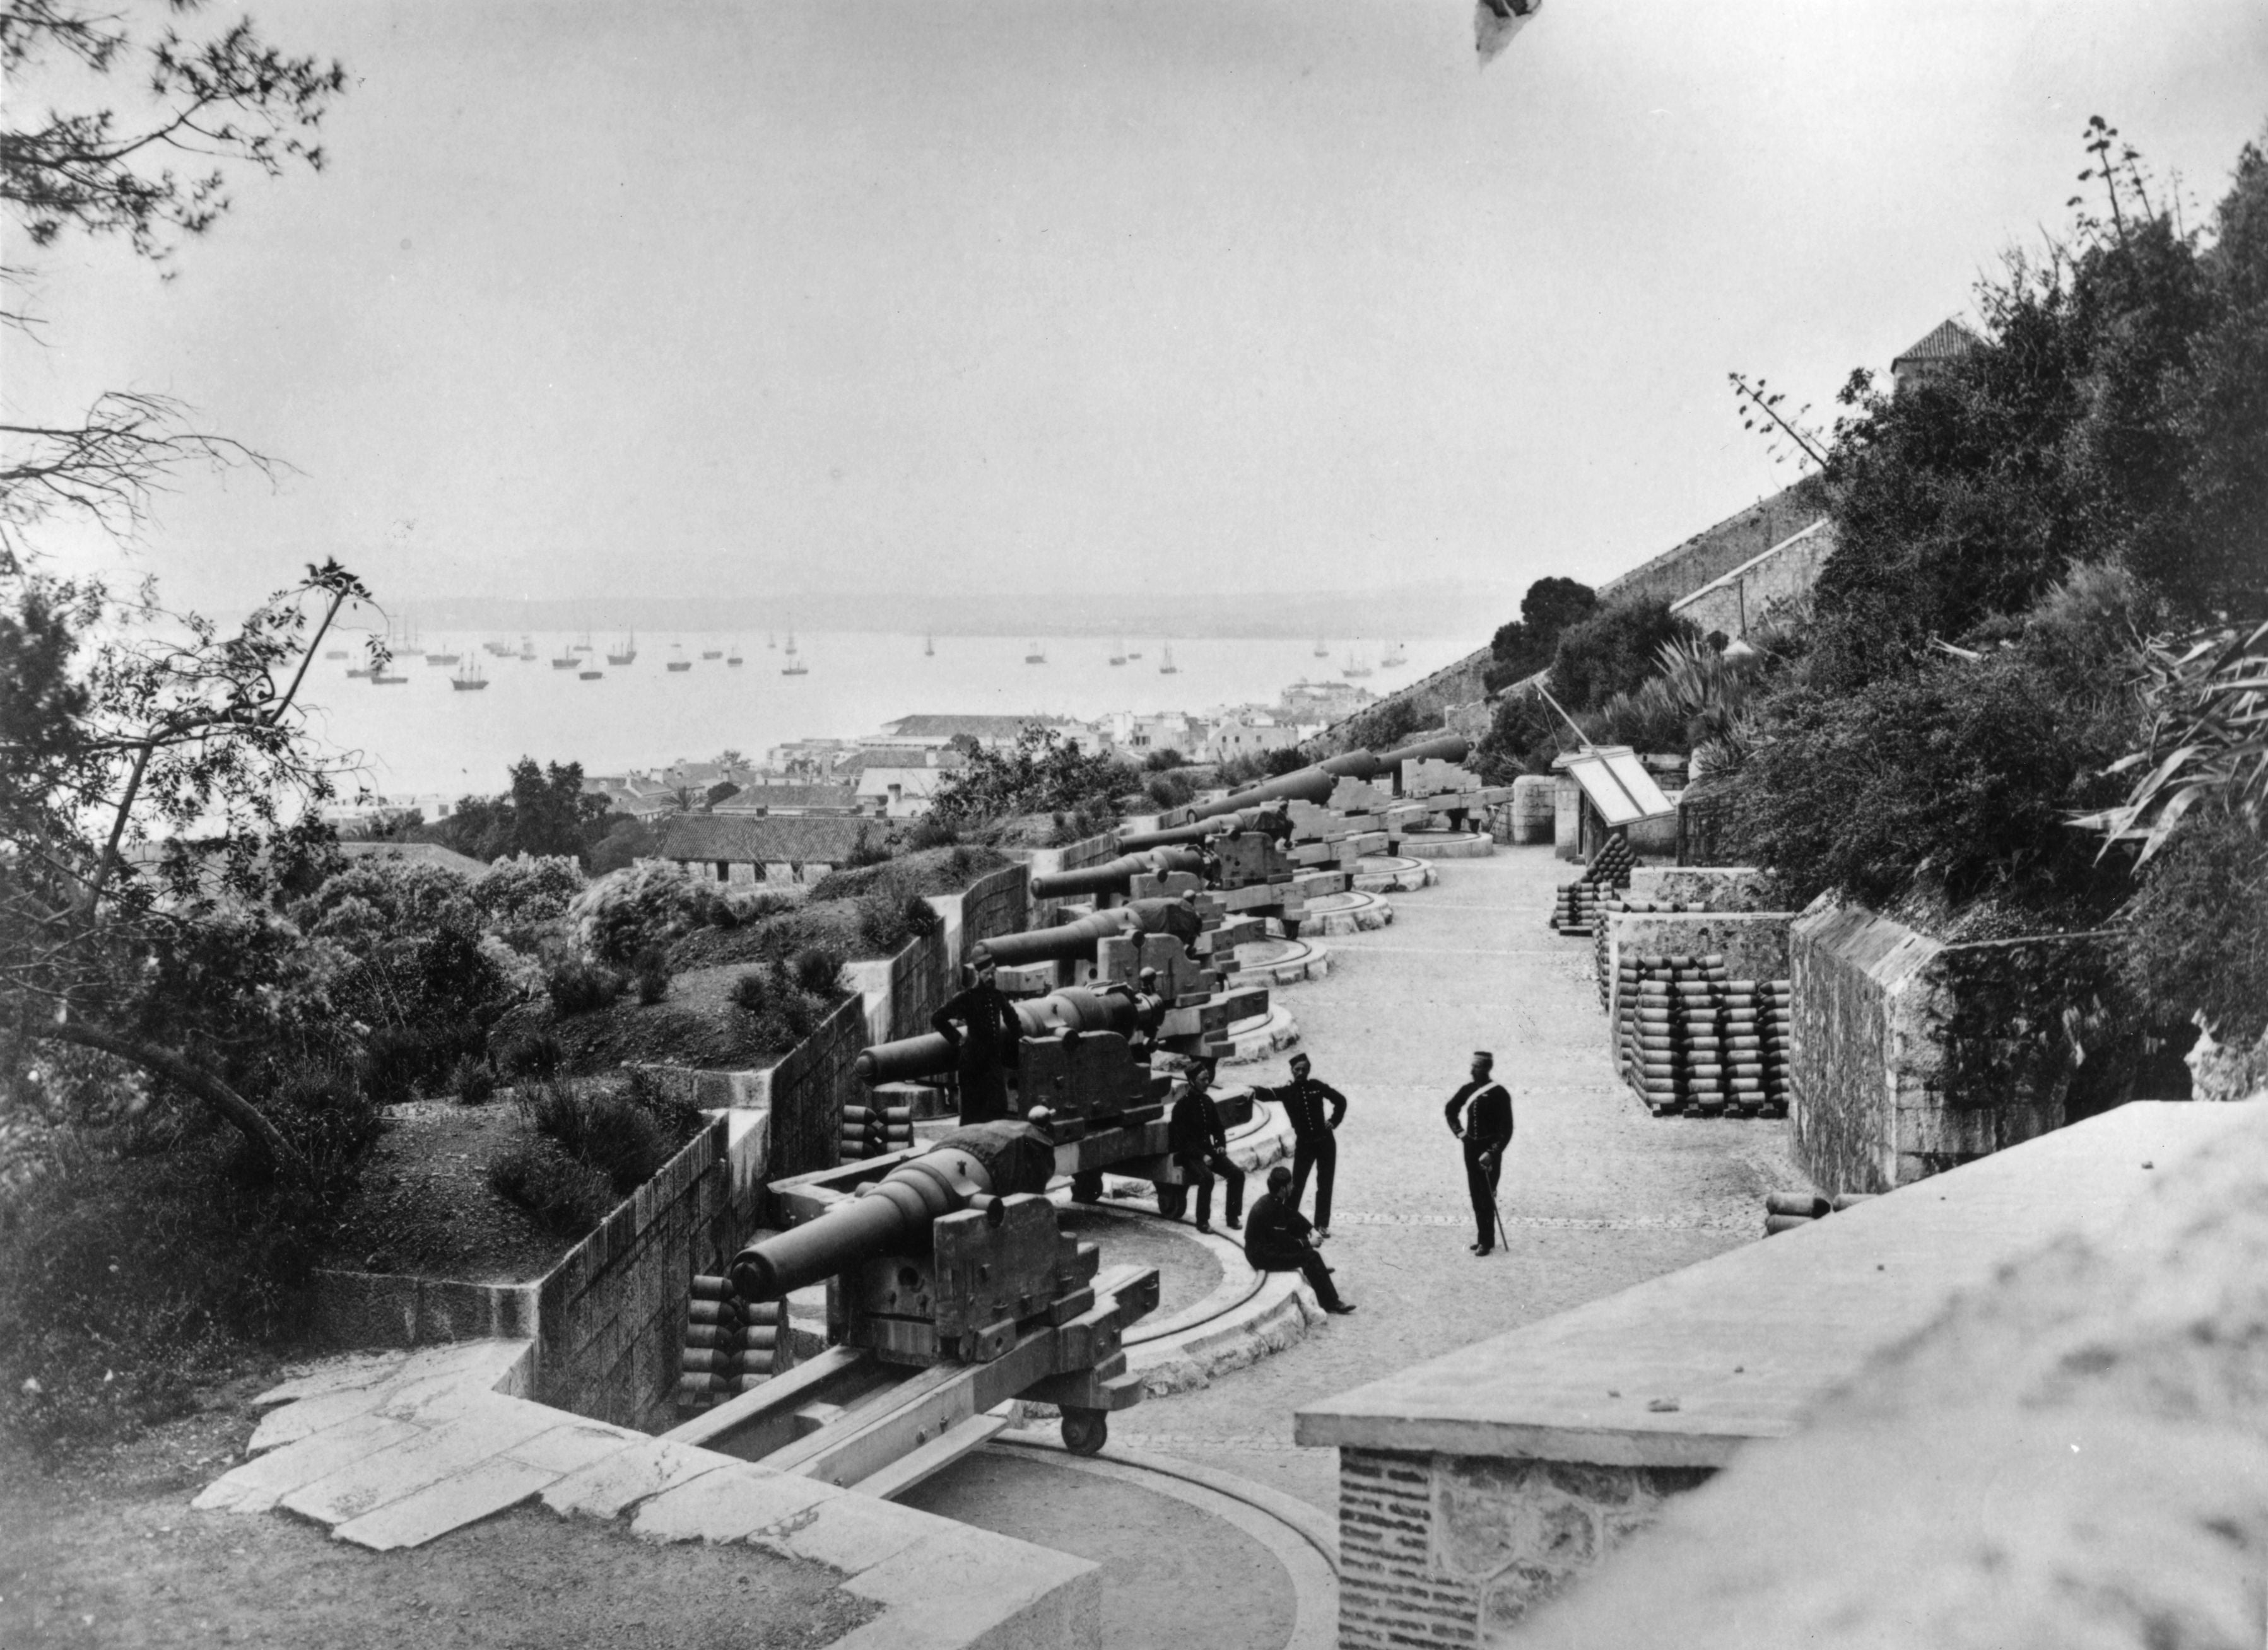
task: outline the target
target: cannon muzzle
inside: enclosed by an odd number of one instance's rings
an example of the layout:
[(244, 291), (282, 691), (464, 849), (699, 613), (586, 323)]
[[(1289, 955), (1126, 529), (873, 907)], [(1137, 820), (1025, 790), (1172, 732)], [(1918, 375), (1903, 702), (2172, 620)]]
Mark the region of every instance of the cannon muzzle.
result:
[[(1011, 1004), (1025, 1036), (1043, 1037), (1063, 1029), (1083, 1034), (1106, 1031), (1130, 1037), (1157, 1026), (1166, 1007), (1161, 999), (1122, 987), (1102, 990), (1076, 987)], [(958, 1061), (958, 1048), (944, 1035), (932, 1033), (871, 1046), (857, 1057), (853, 1071), (867, 1085), (914, 1080), (954, 1071)]]
[(806, 1223), (744, 1249), (734, 1258), (728, 1271), (735, 1293), (747, 1301), (770, 1301), (843, 1271), (864, 1259), (918, 1242), (938, 1218), (968, 1208), (976, 1199), (995, 1195), (985, 1165), (968, 1153), (945, 1145), (900, 1164), (881, 1180), (862, 1186), (852, 1198)]
[(1129, 890), (1133, 876), (1147, 874), (1162, 874), (1174, 871), (1203, 873), (1203, 855), (1184, 847), (1161, 847), (1144, 852), (1125, 853), (1112, 860), (1069, 871), (1035, 875), (1029, 879), (1029, 893), (1035, 899), (1073, 899), (1107, 893), (1123, 895)]
[(988, 959), (1002, 967), (1021, 967), (1035, 963), (1077, 959), (1094, 961), (1101, 940), (1138, 931), (1137, 915), (1123, 907), (1097, 912), (1065, 924), (981, 940), (968, 949), (971, 961)]
[(1376, 759), (1381, 768), (1389, 774), (1396, 772), (1403, 762), (1429, 760), (1454, 762), (1462, 762), (1471, 751), (1470, 741), (1462, 735), (1438, 735), (1381, 755)]
[(1322, 766), (1311, 766), (1233, 793), (1219, 800), (1195, 807), (1193, 817), (1202, 821), (1235, 813), (1268, 801), (1295, 799), (1319, 804), (1328, 799), (1341, 777)]

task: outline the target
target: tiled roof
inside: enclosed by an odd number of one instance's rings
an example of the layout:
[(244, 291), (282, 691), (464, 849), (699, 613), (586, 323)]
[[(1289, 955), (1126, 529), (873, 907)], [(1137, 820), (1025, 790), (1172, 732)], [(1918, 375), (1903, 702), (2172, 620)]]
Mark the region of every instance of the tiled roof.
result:
[(970, 715), (916, 714), (884, 725), (883, 731), (895, 737), (909, 739), (947, 739), (963, 733), (977, 739), (1012, 739), (1028, 724), (1053, 726), (1068, 726), (1066, 718), (1036, 714), (1026, 715)]
[(885, 828), (873, 820), (840, 815), (764, 816), (718, 814), (679, 816), (666, 821), (658, 857), (683, 861), (724, 861), (764, 864), (842, 864), (855, 848), (862, 835), (879, 845)]
[(934, 766), (943, 772), (966, 766), (967, 757), (957, 750), (940, 751), (923, 747), (883, 747), (861, 750), (843, 763), (841, 771), (854, 777), (875, 768), (905, 769)]
[(1977, 339), (1955, 320), (1948, 319), (1922, 339), (1896, 357), (1892, 363), (1893, 372), (1907, 363), (1958, 360), (1977, 347)]
[(799, 809), (838, 809), (850, 812), (858, 806), (856, 789), (845, 785), (763, 784), (747, 786), (715, 805), (717, 813), (749, 814), (762, 810)]

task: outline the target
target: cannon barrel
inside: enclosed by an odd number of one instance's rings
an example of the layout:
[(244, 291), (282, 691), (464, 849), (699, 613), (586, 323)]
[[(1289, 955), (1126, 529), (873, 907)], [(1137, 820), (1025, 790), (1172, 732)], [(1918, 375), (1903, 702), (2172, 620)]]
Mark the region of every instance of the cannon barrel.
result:
[(974, 1198), (992, 1195), (994, 1190), (984, 1165), (968, 1153), (941, 1145), (893, 1168), (882, 1180), (863, 1186), (852, 1198), (806, 1223), (741, 1249), (728, 1271), (736, 1294), (748, 1301), (773, 1300), (839, 1272), (863, 1259), (910, 1243), (939, 1218), (969, 1207)]
[(1123, 894), (1128, 891), (1133, 876), (1176, 871), (1200, 872), (1204, 868), (1202, 855), (1185, 848), (1160, 848), (1139, 853), (1125, 853), (1112, 860), (1072, 870), (1035, 875), (1028, 880), (1031, 896), (1041, 899), (1078, 898), (1106, 893)]
[(1390, 773), (1396, 771), (1403, 762), (1425, 760), (1461, 762), (1469, 755), (1471, 747), (1469, 740), (1459, 735), (1438, 735), (1381, 755), (1377, 760), (1381, 769)]
[(1385, 760), (1364, 748), (1329, 756), (1315, 765), (1329, 774), (1365, 780), (1372, 778), (1387, 764)]
[(1094, 960), (1101, 941), (1135, 931), (1138, 925), (1134, 913), (1123, 908), (1100, 911), (1063, 924), (987, 939), (970, 947), (971, 961), (988, 959), (1001, 966), (1019, 967), (1038, 962), (1077, 959)]
[[(1128, 1036), (1155, 1026), (1165, 1006), (1160, 999), (1122, 989), (1100, 991), (1077, 986), (1011, 1005), (1026, 1036), (1046, 1036), (1061, 1028), (1081, 1033), (1108, 1031)], [(959, 1051), (950, 1040), (934, 1033), (876, 1044), (861, 1052), (854, 1063), (855, 1074), (870, 1086), (942, 1074), (956, 1068)]]
[(1328, 799), (1341, 777), (1321, 766), (1311, 766), (1233, 793), (1219, 800), (1197, 807), (1193, 811), (1194, 819), (1204, 820), (1236, 813), (1259, 803), (1280, 799), (1297, 799), (1319, 804)]
[(1284, 828), (1281, 817), (1265, 807), (1255, 807), (1233, 814), (1216, 814), (1182, 825), (1145, 832), (1121, 833), (1117, 840), (1122, 850), (1134, 851), (1204, 843), (1216, 836), (1239, 831)]

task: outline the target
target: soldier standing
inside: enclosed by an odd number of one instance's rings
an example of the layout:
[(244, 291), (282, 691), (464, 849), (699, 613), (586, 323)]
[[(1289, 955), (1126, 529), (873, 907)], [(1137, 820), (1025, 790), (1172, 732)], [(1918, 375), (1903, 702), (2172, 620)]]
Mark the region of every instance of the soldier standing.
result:
[(961, 1122), (965, 1124), (990, 1122), (1010, 1116), (1004, 1072), (1013, 1063), (1023, 1029), (1011, 1001), (996, 985), (996, 961), (988, 954), (980, 953), (967, 970), (969, 984), (932, 1014), (932, 1028), (956, 1049)]
[(1188, 1182), (1195, 1185), (1197, 1197), (1196, 1224), (1199, 1232), (1211, 1234), (1210, 1214), (1212, 1187), (1216, 1174), (1226, 1182), (1226, 1223), (1232, 1230), (1240, 1227), (1244, 1186), (1244, 1173), (1228, 1158), (1225, 1128), (1209, 1088), (1213, 1073), (1210, 1061), (1194, 1062), (1184, 1073), (1184, 1089), (1172, 1109), (1168, 1124), (1168, 1153)]
[(1492, 1055), (1483, 1050), (1473, 1055), (1469, 1080), (1456, 1091), (1446, 1106), (1448, 1128), (1462, 1140), (1468, 1186), (1478, 1228), (1478, 1241), (1470, 1247), (1476, 1256), (1485, 1256), (1492, 1251), (1501, 1223), (1495, 1199), (1504, 1156), (1515, 1131), (1510, 1094), (1491, 1079)]
[(1294, 1209), (1304, 1197), (1311, 1171), (1314, 1174), (1316, 1188), (1314, 1223), (1318, 1241), (1329, 1237), (1336, 1163), (1335, 1131), (1344, 1119), (1348, 1103), (1344, 1095), (1332, 1086), (1311, 1077), (1311, 1060), (1305, 1053), (1294, 1055), (1290, 1063), (1291, 1082), (1264, 1093), (1286, 1110), (1295, 1138), (1291, 1198)]

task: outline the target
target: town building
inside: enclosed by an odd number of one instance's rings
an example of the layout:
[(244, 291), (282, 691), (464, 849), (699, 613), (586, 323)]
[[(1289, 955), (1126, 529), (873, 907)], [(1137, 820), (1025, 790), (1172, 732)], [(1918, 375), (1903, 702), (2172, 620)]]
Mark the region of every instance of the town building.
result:
[(1948, 319), (1920, 340), (1893, 358), (1891, 367), (1895, 394), (1904, 394), (1910, 389), (1948, 377), (1956, 364), (1977, 348), (1979, 341), (1956, 320)]
[(737, 885), (795, 886), (811, 884), (863, 851), (881, 847), (884, 829), (873, 819), (852, 815), (761, 815), (720, 813), (681, 815), (666, 821), (656, 857), (671, 860), (708, 880)]

